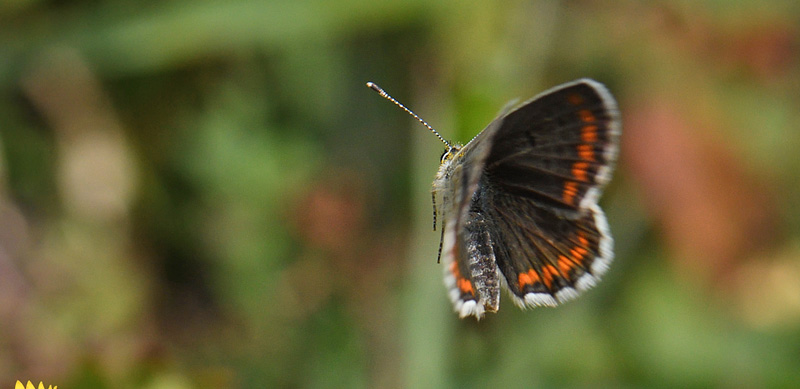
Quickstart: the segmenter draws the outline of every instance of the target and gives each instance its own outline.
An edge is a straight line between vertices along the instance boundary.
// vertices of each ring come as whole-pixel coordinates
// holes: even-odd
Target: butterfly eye
[[[451,159],[460,151],[461,147],[456,145],[452,146],[450,146],[445,149],[440,159],[440,163],[443,163]]]
[[[450,153],[451,149],[452,148],[446,148],[443,152],[440,158],[440,163],[444,163],[447,158],[448,160],[448,154]]]

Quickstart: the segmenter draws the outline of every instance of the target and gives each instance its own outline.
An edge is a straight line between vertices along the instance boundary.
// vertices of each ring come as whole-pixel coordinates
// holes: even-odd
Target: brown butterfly
[[[444,259],[444,276],[450,299],[460,317],[473,316],[480,319],[484,313],[498,311],[501,285],[509,290],[512,299],[519,307],[553,306],[577,297],[579,293],[594,286],[613,260],[613,242],[605,215],[597,203],[604,187],[610,181],[617,156],[621,126],[616,102],[604,85],[589,79],[579,79],[550,89],[497,118],[463,147],[446,141],[429,125],[373,83],[366,84],[411,114],[437,135],[447,145],[433,184],[434,216],[440,215],[443,221],[439,256]]]

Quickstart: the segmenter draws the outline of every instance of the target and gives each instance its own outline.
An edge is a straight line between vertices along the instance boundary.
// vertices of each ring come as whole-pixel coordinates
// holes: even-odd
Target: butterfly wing
[[[605,216],[596,203],[610,177],[616,160],[621,127],[616,102],[604,86],[592,80],[582,79],[552,89],[536,97],[505,116],[491,138],[490,147],[479,183],[480,201],[476,206],[492,239],[492,252],[516,303],[521,306],[553,305],[576,297],[579,292],[591,287],[606,270],[613,257],[612,242]]]

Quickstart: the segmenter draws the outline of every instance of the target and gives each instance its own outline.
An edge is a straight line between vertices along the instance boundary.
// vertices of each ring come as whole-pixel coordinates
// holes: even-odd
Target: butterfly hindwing
[[[596,205],[592,207],[579,219],[568,219],[551,212],[544,211],[529,199],[517,197],[500,192],[493,192],[485,201],[493,205],[486,207],[486,218],[493,222],[490,228],[494,246],[494,252],[498,266],[505,278],[507,287],[519,306],[552,306],[576,297],[578,293],[592,287],[607,269],[612,259],[612,241],[602,210]]]

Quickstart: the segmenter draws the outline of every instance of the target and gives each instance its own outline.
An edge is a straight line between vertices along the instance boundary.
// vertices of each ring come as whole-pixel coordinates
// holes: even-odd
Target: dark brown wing
[[[479,186],[481,202],[477,207],[489,226],[497,264],[518,304],[525,306],[551,305],[576,297],[579,292],[592,286],[607,268],[613,258],[612,241],[605,217],[597,202],[604,186],[610,179],[616,158],[621,128],[616,103],[604,86],[591,80],[582,79],[555,88],[540,95],[505,116],[494,135]]]

